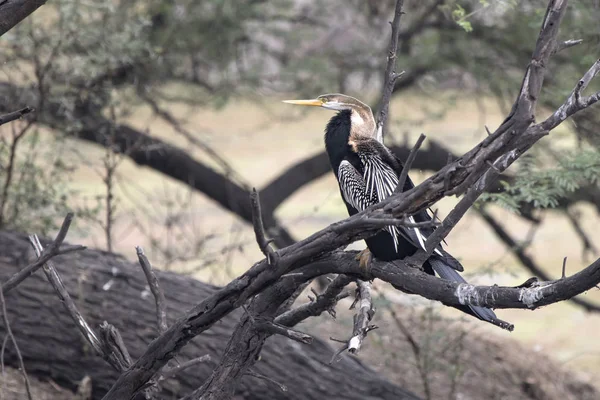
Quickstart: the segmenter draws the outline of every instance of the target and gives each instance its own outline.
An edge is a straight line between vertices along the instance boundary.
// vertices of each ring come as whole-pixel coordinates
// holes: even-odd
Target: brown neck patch
[[[368,138],[373,138],[375,135],[375,123],[373,115],[370,108],[354,107],[351,110],[351,124],[350,141]]]

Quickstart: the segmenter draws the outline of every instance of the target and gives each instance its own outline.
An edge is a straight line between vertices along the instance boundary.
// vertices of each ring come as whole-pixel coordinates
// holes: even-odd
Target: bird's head
[[[371,109],[368,105],[353,97],[342,94],[325,94],[310,100],[285,100],[282,102],[286,103],[307,106],[315,106],[336,111],[351,110],[352,134],[364,136],[370,136],[374,135],[375,123]]]
[[[328,109],[340,111],[343,110],[363,110],[368,109],[370,112],[370,107],[357,99],[353,97],[342,94],[326,94],[318,96],[316,99],[306,100],[284,100],[283,102],[285,103],[308,106],[316,106]]]

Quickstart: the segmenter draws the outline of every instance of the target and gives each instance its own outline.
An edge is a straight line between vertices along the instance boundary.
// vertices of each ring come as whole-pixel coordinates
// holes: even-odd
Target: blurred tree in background
[[[189,192],[201,192],[244,221],[251,222],[248,194],[253,184],[210,144],[205,128],[188,129],[185,120],[171,111],[179,103],[198,110],[217,110],[239,100],[265,105],[285,97],[301,98],[339,91],[366,100],[376,109],[383,81],[393,2],[376,0],[203,0],[97,1],[53,0],[1,38],[0,45],[0,114],[28,104],[37,110],[26,119],[0,129],[0,228],[46,233],[54,230],[66,210],[72,209],[104,232],[102,246],[112,251],[115,240],[114,225],[123,211],[115,189],[120,164],[126,159],[151,168],[181,183],[182,191],[157,198],[149,194],[137,227],[146,234],[156,252],[152,260],[166,267],[202,258],[203,265],[222,260],[228,249],[211,249],[212,235],[186,227],[186,212],[194,206]],[[426,98],[446,100],[447,106],[441,109],[425,108],[425,115],[403,120],[392,115],[387,143],[395,143],[394,150],[406,158],[409,149],[399,133],[426,120],[440,119],[462,98],[493,98],[507,115],[534,47],[547,0],[426,0],[406,1],[400,36],[398,69],[407,71],[394,88],[397,97],[410,91]],[[598,249],[582,228],[575,205],[584,201],[600,212],[600,113],[593,107],[574,116],[569,126],[533,148],[478,205],[480,215],[525,267],[544,280],[546,274],[523,250],[524,245],[487,212],[491,203],[498,204],[540,225],[548,207],[568,216],[586,252]],[[572,87],[600,54],[600,6],[597,0],[579,0],[569,8],[560,30],[581,43],[553,57],[539,104],[546,110],[556,109],[571,92]],[[279,172],[280,176],[261,189],[265,224],[273,233],[277,247],[288,245],[296,239],[274,212],[297,190],[330,170],[322,152]],[[430,138],[413,168],[434,172],[446,165],[451,145]],[[83,164],[96,168],[103,184],[86,199],[68,185]],[[141,107],[150,107],[156,119],[146,126],[133,124],[129,118]],[[85,142],[101,146],[105,153],[97,164],[76,144]],[[177,146],[158,131],[166,125],[190,146]],[[599,311],[598,306],[578,300],[586,310]],[[414,354],[418,367],[430,355]],[[165,227],[167,238],[152,231],[157,226]],[[423,317],[422,324],[439,322]],[[202,152],[203,158],[195,157],[193,151]],[[278,120],[295,117],[277,115]]]

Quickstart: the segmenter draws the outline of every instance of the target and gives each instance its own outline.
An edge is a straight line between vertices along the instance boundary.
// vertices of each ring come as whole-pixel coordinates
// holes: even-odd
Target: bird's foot
[[[372,254],[368,248],[367,248],[358,253],[355,258],[358,262],[359,260],[359,265],[362,270],[368,271],[373,258]]]

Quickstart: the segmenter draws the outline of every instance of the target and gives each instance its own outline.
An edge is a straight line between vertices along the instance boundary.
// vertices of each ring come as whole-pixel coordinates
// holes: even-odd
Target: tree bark
[[[46,0],[5,0],[0,2],[0,36],[1,36],[8,31],[41,6],[46,3]]]
[[[96,355],[80,335],[71,319],[64,312],[59,300],[44,275],[38,272],[6,295],[8,314],[14,334],[20,346],[28,373],[43,379],[51,379],[61,385],[74,389],[85,374],[92,378],[94,399],[101,398],[116,380],[118,373]],[[355,358],[345,357],[339,362],[327,365],[335,350],[322,341],[315,339],[311,345],[300,345],[284,337],[273,337],[268,340],[253,370],[286,386],[288,390],[284,393],[276,384],[248,375],[243,377],[237,392],[237,399],[361,399],[373,397],[380,399],[415,399],[412,394],[388,382]],[[129,351],[134,359],[143,353],[148,343],[156,337],[156,315],[153,302],[141,266],[128,262],[123,258],[106,252],[86,250],[82,252],[56,257],[55,262],[64,283],[88,322],[94,327],[106,320],[119,329]],[[191,342],[177,358],[180,363],[209,353],[211,360],[185,370],[175,377],[162,382],[163,392],[160,399],[176,399],[199,387],[217,365],[240,316],[237,312],[226,317]],[[217,288],[174,273],[155,271],[166,296],[168,319],[172,321],[203,298],[214,292]],[[24,235],[0,231],[0,280],[5,281],[32,259],[33,254]],[[5,363],[14,367],[17,361],[14,349],[8,345],[5,356]],[[5,335],[5,327],[1,326],[0,335]]]

